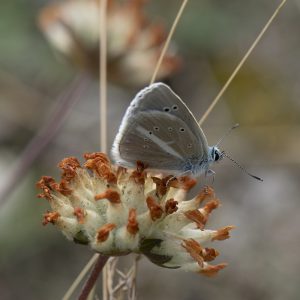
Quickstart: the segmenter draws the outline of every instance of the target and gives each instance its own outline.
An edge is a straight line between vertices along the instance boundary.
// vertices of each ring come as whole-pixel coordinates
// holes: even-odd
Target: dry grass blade
[[[271,17],[261,31],[242,59],[233,72],[225,84],[206,111],[202,117],[199,122],[200,127],[201,126],[209,115],[224,93],[241,68],[244,64],[263,36],[266,31],[272,23],[275,18],[278,14],[281,9],[287,1],[288,0],[283,0],[276,9],[272,16]]]
[[[100,92],[99,90],[100,112],[99,114],[100,118],[100,144],[102,152],[106,153],[107,149],[107,32],[106,25],[107,0],[101,0],[100,3],[100,18],[99,27],[100,25],[99,31],[100,37],[99,41],[100,57],[99,63],[100,63],[99,67],[100,71]]]
[[[156,79],[156,77],[162,62],[165,55],[169,46],[171,39],[172,38],[178,23],[182,15],[186,5],[187,5],[188,0],[183,0],[183,1],[176,16],[169,33],[157,63],[153,74],[151,79],[150,84],[154,83]]]
[[[81,281],[82,281],[86,274],[92,267],[98,259],[99,255],[100,254],[95,254],[89,261],[82,270],[68,290],[63,297],[62,300],[69,300],[75,290]]]

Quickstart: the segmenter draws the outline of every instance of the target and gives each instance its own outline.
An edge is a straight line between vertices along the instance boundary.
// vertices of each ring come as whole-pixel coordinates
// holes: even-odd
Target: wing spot
[[[172,127],[168,127],[168,131],[171,132],[173,131],[173,128]]]
[[[165,107],[163,108],[164,112],[169,112],[170,110],[170,108],[169,107]]]
[[[150,140],[148,138],[144,138],[144,141],[147,142]]]
[[[153,128],[155,131],[159,131],[159,127],[158,126],[154,126]]]
[[[152,135],[154,133],[151,131],[149,131],[149,135]]]
[[[187,148],[192,148],[192,144],[190,142],[188,145],[187,143]]]
[[[179,132],[185,132],[185,129],[181,127],[179,130],[181,131]]]
[[[172,108],[175,112],[176,111],[178,110],[178,106],[177,105],[173,105]]]

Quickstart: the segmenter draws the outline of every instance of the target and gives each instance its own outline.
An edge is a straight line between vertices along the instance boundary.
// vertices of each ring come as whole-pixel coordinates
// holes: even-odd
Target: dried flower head
[[[61,180],[58,184],[53,178],[45,176],[41,178],[37,185],[43,192],[37,196],[48,199],[52,210],[44,215],[43,225],[51,223],[57,226],[67,238],[81,244],[89,244],[92,249],[104,255],[116,256],[125,255],[132,252],[145,254],[153,263],[168,268],[180,268],[184,270],[197,272],[210,276],[216,274],[219,270],[224,268],[226,264],[211,265],[209,262],[215,259],[219,254],[214,248],[203,247],[210,241],[229,239],[229,232],[233,227],[229,226],[216,230],[209,230],[205,228],[210,213],[219,206],[220,201],[216,199],[213,191],[210,187],[206,187],[192,200],[186,201],[187,192],[195,185],[196,180],[186,177],[176,179],[168,177],[162,178],[149,176],[141,162],[137,162],[137,170],[131,171],[121,168],[115,169],[110,163],[106,155],[102,153],[88,153],[84,155],[86,161],[83,168],[75,157],[65,158],[59,165],[62,170]]]
[[[162,24],[156,23],[151,23],[148,18],[144,15],[143,9],[145,0],[127,0],[122,2],[114,0],[108,1],[107,18],[107,43],[108,75],[111,80],[123,83],[137,85],[143,85],[149,82],[160,53],[166,35]],[[101,0],[70,0],[60,3],[52,4],[41,11],[39,18],[39,25],[49,41],[54,47],[58,51],[69,58],[76,64],[98,75],[99,57],[99,4]],[[156,79],[161,79],[168,76],[178,69],[180,62],[179,58],[171,50],[165,56]]]

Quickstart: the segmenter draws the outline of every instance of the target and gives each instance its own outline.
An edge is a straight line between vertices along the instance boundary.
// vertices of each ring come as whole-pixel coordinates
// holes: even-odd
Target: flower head
[[[149,82],[160,53],[165,37],[165,31],[162,24],[150,22],[148,18],[144,15],[143,9],[145,0],[127,0],[122,2],[114,0],[108,1],[107,18],[107,43],[108,75],[110,79],[119,82],[132,85],[143,85]],[[81,67],[97,75],[99,67],[99,4],[101,0],[72,0],[50,5],[42,10],[39,17],[39,25],[49,41],[54,47],[59,52]],[[157,78],[161,79],[168,76],[178,69],[180,65],[180,59],[170,50],[165,56],[158,74]]]
[[[217,230],[209,230],[204,228],[212,211],[218,207],[220,203],[215,197],[213,190],[209,187],[205,187],[198,195],[191,200],[186,200],[187,192],[197,183],[194,179],[183,177],[176,179],[171,176],[162,178],[150,176],[145,170],[144,164],[138,161],[136,170],[131,171],[121,167],[117,168],[111,165],[106,155],[102,153],[88,153],[84,155],[86,161],[82,167],[76,158],[72,157],[63,160],[58,164],[62,171],[61,180],[58,184],[53,178],[46,176],[42,177],[37,185],[43,192],[37,196],[48,199],[52,210],[44,215],[43,225],[51,223],[57,226],[67,238],[81,244],[89,244],[92,249],[104,255],[125,255],[132,252],[145,254],[153,263],[168,268],[179,268],[189,271],[193,271],[207,275],[214,275],[227,264],[211,265],[209,262],[215,259],[219,254],[217,250],[203,246],[210,242],[227,239],[232,226],[228,226]]]

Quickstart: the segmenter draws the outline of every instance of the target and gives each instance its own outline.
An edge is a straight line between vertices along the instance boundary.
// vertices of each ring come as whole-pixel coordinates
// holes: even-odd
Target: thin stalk
[[[72,284],[63,297],[62,300],[69,300],[72,295],[79,284],[83,279],[86,274],[92,267],[98,259],[99,255],[100,254],[94,254],[93,256],[85,266],[76,278]]]
[[[248,58],[259,42],[273,21],[278,14],[281,9],[287,1],[288,0],[283,0],[276,9],[272,16],[271,17],[261,31],[242,59],[234,70],[233,72],[223,87],[212,102],[202,117],[199,121],[199,125],[201,126],[209,115],[224,93],[237,74]]]
[[[87,300],[88,297],[91,291],[92,291],[99,276],[99,275],[106,263],[109,258],[109,256],[105,256],[99,255],[97,259],[97,261],[88,279],[85,284],[83,289],[78,299],[79,300]]]
[[[99,85],[100,89],[99,93],[100,109],[99,117],[100,115],[100,144],[102,152],[106,153],[107,149],[107,27],[106,15],[107,9],[107,0],[101,0],[100,3],[100,14],[99,31],[100,37],[99,42],[100,42],[99,46],[100,52],[99,66],[100,72],[100,80]]]
[[[188,0],[183,0],[178,12],[173,23],[162,50],[151,79],[150,84],[154,83],[156,79],[157,75],[158,72],[164,57],[166,53],[170,43],[172,37],[173,37],[175,30],[182,15],[186,5],[187,5]]]
[[[101,0],[99,8],[99,47],[100,51],[99,68],[100,75],[99,73],[99,89],[100,87],[99,96],[99,106],[100,110],[99,114],[100,120],[100,148],[102,152],[107,153],[107,0]],[[103,270],[102,282],[103,294],[103,300],[106,300],[108,296],[107,289],[107,280],[108,266],[106,265]],[[95,285],[96,279],[94,283]]]

